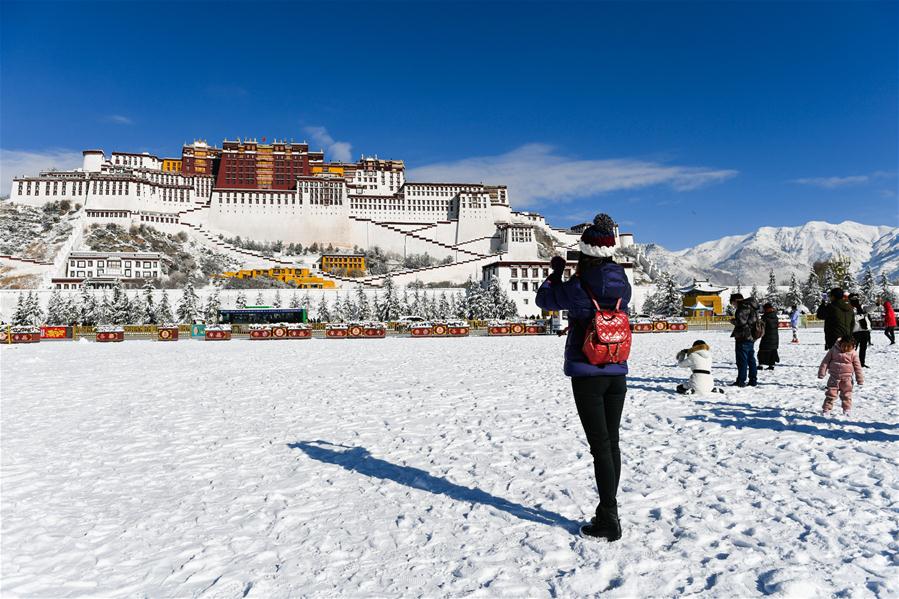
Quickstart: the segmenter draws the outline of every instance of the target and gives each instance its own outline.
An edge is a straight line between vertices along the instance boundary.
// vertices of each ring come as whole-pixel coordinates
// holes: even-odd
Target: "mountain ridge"
[[[850,259],[852,268],[857,271],[870,266],[876,275],[883,271],[892,281],[899,276],[899,228],[885,225],[867,225],[848,220],[836,224],[815,220],[798,226],[786,227],[774,227],[766,226],[745,234],[731,235],[701,243],[695,246],[673,251],[657,244],[641,245],[646,255],[659,269],[668,271],[681,282],[696,278],[707,278],[722,284],[767,284],[769,271],[774,270],[780,283],[795,273],[800,280],[805,278],[814,262],[840,256]]]

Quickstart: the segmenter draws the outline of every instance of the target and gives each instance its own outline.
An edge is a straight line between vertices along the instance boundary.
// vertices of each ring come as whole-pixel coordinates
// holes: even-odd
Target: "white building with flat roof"
[[[79,289],[84,286],[92,288],[110,288],[121,282],[124,287],[131,288],[142,287],[147,281],[160,278],[163,274],[161,254],[153,252],[110,252],[72,251],[65,262],[65,276],[52,279],[53,288],[62,289]]]

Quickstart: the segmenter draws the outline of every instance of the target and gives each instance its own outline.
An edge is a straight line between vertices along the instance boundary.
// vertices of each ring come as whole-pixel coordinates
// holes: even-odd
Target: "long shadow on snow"
[[[699,399],[694,399],[693,404],[709,407],[711,412],[721,415],[724,410],[738,414],[738,410],[746,411],[741,415],[757,416],[775,418],[784,418],[797,417],[809,421],[826,424],[833,424],[835,419],[805,410],[781,407],[763,407],[747,403],[737,403],[725,401],[715,401]],[[893,424],[889,423],[839,420],[840,425],[883,430],[894,430],[899,429],[899,424]],[[819,405],[816,401],[815,406]]]
[[[580,524],[557,513],[540,508],[527,507],[490,494],[480,489],[461,486],[430,474],[423,470],[408,466],[400,466],[372,456],[365,448],[347,446],[319,440],[310,442],[302,441],[287,444],[290,448],[299,449],[312,458],[322,462],[338,465],[350,471],[356,472],[370,477],[393,481],[415,489],[448,496],[454,500],[481,504],[493,507],[522,519],[542,524],[559,526],[570,532],[576,531]]]
[[[686,416],[685,420],[695,420],[717,424],[721,426],[741,429],[746,428],[796,432],[820,436],[833,439],[881,442],[894,442],[899,441],[899,436],[875,430],[854,431],[841,428],[820,428],[811,424],[792,421],[783,422],[783,419],[792,418],[783,414],[780,410],[772,408],[748,408],[734,409],[714,407],[708,410],[713,416],[702,414]],[[863,426],[868,423],[841,422],[836,420],[836,424]]]

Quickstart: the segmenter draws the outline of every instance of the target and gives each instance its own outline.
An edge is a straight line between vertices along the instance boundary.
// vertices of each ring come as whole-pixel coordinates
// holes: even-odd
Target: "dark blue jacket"
[[[593,304],[579,277],[575,275],[565,282],[553,281],[551,276],[543,283],[537,292],[535,301],[540,308],[550,311],[568,310],[569,326],[565,350],[564,374],[571,377],[600,376],[611,376],[627,374],[628,370],[627,363],[597,366],[590,364],[582,350],[585,334],[595,313]],[[608,262],[592,268],[583,275],[584,282],[591,289],[601,308],[614,308],[618,299],[622,299],[620,309],[627,311],[631,295],[631,288],[623,268],[614,262]]]

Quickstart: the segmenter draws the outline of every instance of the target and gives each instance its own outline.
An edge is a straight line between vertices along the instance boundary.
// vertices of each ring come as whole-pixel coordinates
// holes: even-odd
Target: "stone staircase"
[[[489,256],[489,254],[483,254],[460,248],[458,245],[451,245],[419,235],[417,233],[404,230],[389,224],[351,215],[349,218],[361,222],[368,222],[374,225],[388,230],[442,249],[460,253],[475,258],[483,258]]]

